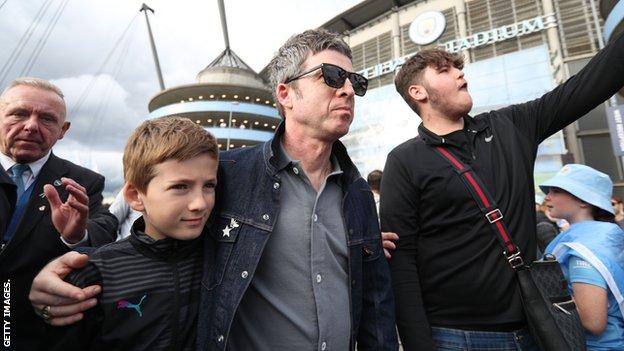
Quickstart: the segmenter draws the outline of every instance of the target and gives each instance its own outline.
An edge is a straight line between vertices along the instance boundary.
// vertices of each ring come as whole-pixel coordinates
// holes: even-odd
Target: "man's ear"
[[[68,121],[64,121],[61,127],[61,131],[60,135],[57,140],[63,139],[64,135],[70,127],[71,126],[71,122]]]
[[[134,185],[130,183],[126,183],[122,190],[125,200],[133,210],[140,212],[145,212],[145,207],[142,199],[143,195]]]
[[[415,101],[421,103],[425,103],[428,98],[428,94],[424,86],[422,85],[410,85],[408,88],[408,93],[411,98]]]
[[[292,107],[292,96],[293,92],[288,85],[284,83],[281,83],[276,86],[276,94],[275,94],[278,101],[282,106],[284,110],[293,108]]]

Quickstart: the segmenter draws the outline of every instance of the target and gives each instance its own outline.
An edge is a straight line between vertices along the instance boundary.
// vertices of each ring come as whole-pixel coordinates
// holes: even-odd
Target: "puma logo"
[[[492,141],[493,137],[493,135],[489,135],[491,136],[487,136],[484,138],[485,142],[489,143],[490,142]]]
[[[141,318],[142,316],[141,305],[144,300],[147,296],[147,294],[145,294],[136,305],[126,300],[121,300],[117,302],[117,309],[127,308],[130,309],[134,309]]]

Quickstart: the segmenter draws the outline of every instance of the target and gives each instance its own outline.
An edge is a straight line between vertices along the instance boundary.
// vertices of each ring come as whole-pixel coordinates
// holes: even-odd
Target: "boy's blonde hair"
[[[123,157],[124,177],[126,183],[129,183],[145,194],[149,183],[155,176],[155,166],[169,160],[184,161],[206,153],[218,161],[218,146],[215,137],[199,125],[186,118],[174,116],[169,116],[146,121],[136,128],[129,138],[125,148]]]

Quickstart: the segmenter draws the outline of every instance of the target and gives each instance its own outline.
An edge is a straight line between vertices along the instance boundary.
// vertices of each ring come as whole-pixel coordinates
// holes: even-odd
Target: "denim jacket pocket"
[[[362,246],[362,257],[364,262],[373,261],[379,258],[382,251],[379,239],[369,239],[363,241]]]
[[[216,258],[214,262],[214,266],[208,268],[212,273],[204,276],[209,277],[209,281],[203,281],[202,285],[209,290],[211,290],[221,284],[223,277],[228,265],[233,248],[237,240],[243,224],[234,218],[222,216],[218,220],[216,232],[214,236],[218,246],[216,253]]]
[[[382,250],[380,244],[379,239],[375,238],[376,239],[360,239],[350,240],[348,243],[351,255],[357,255],[359,252],[361,255],[362,261],[365,262],[376,260],[380,255]]]

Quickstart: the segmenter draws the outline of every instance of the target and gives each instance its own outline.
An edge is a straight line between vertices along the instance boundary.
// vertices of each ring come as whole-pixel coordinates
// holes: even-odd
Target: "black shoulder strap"
[[[495,201],[485,187],[483,183],[475,171],[469,166],[463,163],[448,150],[442,146],[434,146],[433,148],[448,162],[449,162],[467,188],[483,214],[501,245],[503,248],[503,253],[512,267],[516,269],[524,268],[524,263],[519,249],[516,244],[512,241],[509,231],[503,220],[503,215]]]

